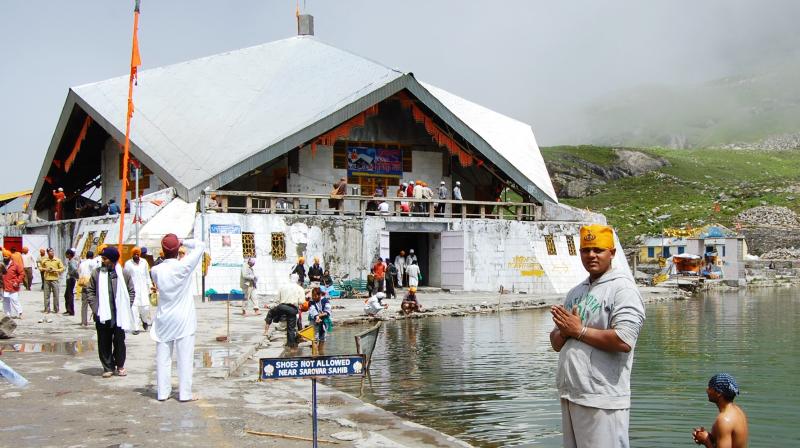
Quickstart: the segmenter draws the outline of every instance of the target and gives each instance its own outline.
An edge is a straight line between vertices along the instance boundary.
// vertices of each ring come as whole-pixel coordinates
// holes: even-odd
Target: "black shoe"
[[[141,332],[137,330],[136,330],[132,332],[133,335],[137,335]]]
[[[144,331],[147,331],[149,329],[150,325],[146,323],[143,323],[143,327]]]

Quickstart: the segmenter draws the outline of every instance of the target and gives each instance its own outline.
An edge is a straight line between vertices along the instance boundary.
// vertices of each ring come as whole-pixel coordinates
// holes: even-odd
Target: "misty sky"
[[[689,85],[744,72],[796,55],[800,44],[800,1],[742,0],[515,1],[427,0],[306,0],[306,11],[315,16],[316,35],[320,40],[399,69],[466,98],[531,124],[541,146],[577,142],[573,128],[588,104],[625,89],[652,84]],[[3,157],[0,193],[33,188],[69,87],[127,74],[129,61],[133,0],[3,0],[0,10],[0,145]],[[143,70],[295,35],[294,0],[247,0],[225,1],[191,0],[143,0],[139,31]]]

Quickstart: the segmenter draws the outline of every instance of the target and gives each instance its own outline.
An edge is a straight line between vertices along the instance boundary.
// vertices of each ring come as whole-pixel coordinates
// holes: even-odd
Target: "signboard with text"
[[[401,178],[403,173],[402,164],[402,150],[398,149],[386,149],[366,147],[347,147],[347,162],[348,176],[396,177]]]
[[[260,358],[259,380],[291,378],[308,378],[342,376],[361,376],[365,374],[365,355],[335,355],[331,356],[302,357],[280,358]]]
[[[220,224],[211,224],[209,228],[209,249],[212,259],[212,266],[236,267],[241,268],[243,263],[242,236],[240,225]]]

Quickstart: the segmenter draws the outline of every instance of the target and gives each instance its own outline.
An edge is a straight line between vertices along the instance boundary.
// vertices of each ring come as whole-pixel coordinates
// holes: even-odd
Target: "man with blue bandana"
[[[563,444],[565,448],[629,448],[630,380],[636,342],[645,319],[645,311],[641,296],[627,269],[611,267],[616,249],[613,228],[603,225],[588,225],[580,227],[580,257],[588,278],[569,291],[563,305],[552,306],[551,312],[555,326],[550,335],[551,346],[559,353],[556,381],[561,405]]]
[[[707,389],[708,400],[717,405],[719,412],[710,432],[706,431],[704,427],[694,428],[692,433],[693,439],[696,444],[708,447],[725,448],[744,448],[748,446],[749,429],[746,415],[740,407],[732,402],[739,393],[739,389],[735,380],[730,374],[724,373],[715,374],[710,380]]]

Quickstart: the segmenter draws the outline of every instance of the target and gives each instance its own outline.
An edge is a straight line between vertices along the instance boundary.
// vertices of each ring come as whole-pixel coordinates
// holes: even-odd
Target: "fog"
[[[693,109],[701,122],[705,115],[714,115],[713,124],[722,119],[732,105],[723,99],[739,89],[735,83],[720,91],[719,79],[773,76],[783,82],[793,105],[797,94],[800,2],[791,0],[645,1],[443,1],[309,0],[299,6],[315,16],[317,39],[407,72],[421,79],[532,125],[540,145],[570,144],[613,141],[626,144],[629,121],[643,109],[658,109],[672,118]],[[0,16],[0,147],[5,163],[0,182],[0,193],[33,187],[69,87],[126,74],[129,61],[133,1],[84,0],[79,2],[5,1]],[[295,35],[295,1],[239,0],[232,2],[188,0],[143,0],[140,33],[142,70]],[[743,108],[763,101],[762,95],[780,98],[783,87],[764,93],[759,87],[735,103]],[[657,127],[665,120],[657,115],[636,126]]]

